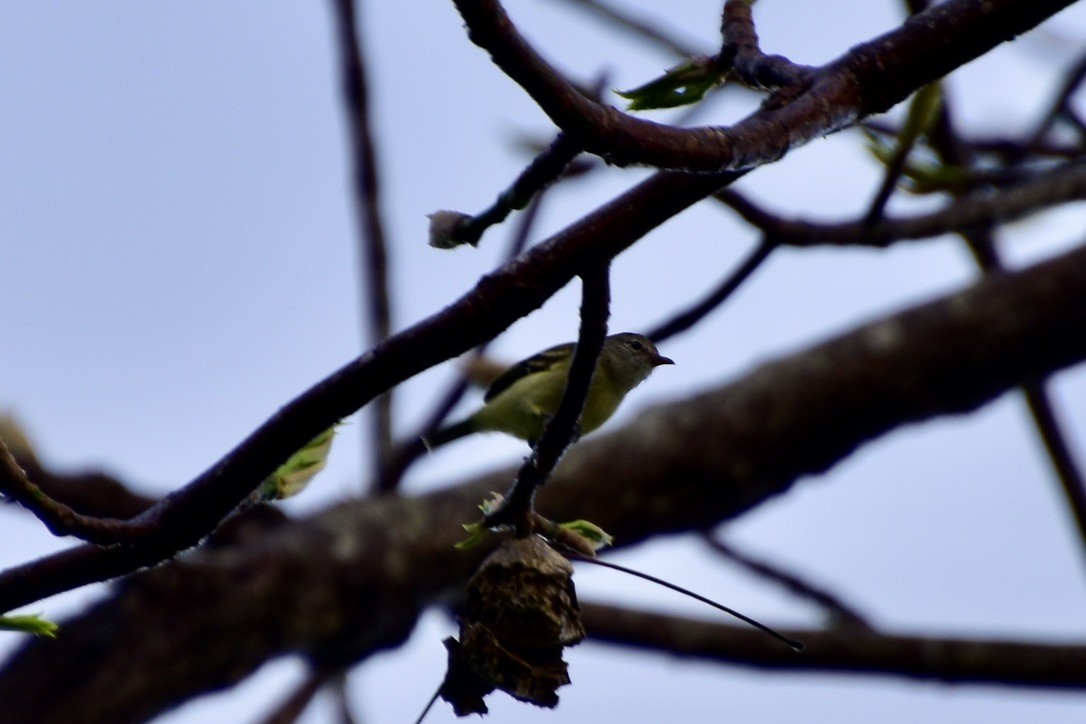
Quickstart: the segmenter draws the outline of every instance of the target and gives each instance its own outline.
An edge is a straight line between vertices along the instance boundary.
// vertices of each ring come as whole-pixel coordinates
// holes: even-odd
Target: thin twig
[[[476,215],[461,217],[450,237],[456,242],[476,245],[484,232],[491,226],[501,223],[512,211],[525,208],[542,191],[557,180],[569,165],[584,150],[568,134],[559,133],[548,148],[537,155],[508,188],[501,193],[490,207]]]
[[[1080,691],[1086,688],[1086,646],[1081,643],[1057,645],[1049,643],[907,635],[866,634],[861,632],[834,630],[790,630],[786,633],[803,639],[806,651],[799,657],[776,646],[763,646],[761,634],[742,627],[678,616],[581,601],[582,619],[591,640],[680,657],[750,666],[762,671],[792,672],[799,671],[897,676],[912,680],[924,680],[942,684],[996,684],[1009,687]]]
[[[1045,447],[1077,529],[1081,552],[1086,555],[1086,481],[1072,454],[1066,433],[1059,423],[1047,390],[1044,377],[1037,377],[1023,382],[1021,388],[1036,429]],[[980,270],[986,275],[1005,274],[1006,268],[996,246],[992,223],[963,229],[960,234],[970,250]],[[959,141],[948,104],[943,103],[938,134],[933,137],[934,149],[948,162],[964,166],[971,162],[968,147]],[[1053,107],[1065,102],[1066,96],[1082,80],[1077,69],[1063,86]],[[1012,158],[1007,165],[1018,163],[1025,157]],[[1086,74],[1086,65],[1081,71]]]
[[[784,570],[778,566],[766,563],[738,550],[717,536],[706,532],[702,539],[714,550],[755,574],[780,584],[792,593],[815,603],[828,611],[835,622],[856,628],[872,629],[864,616],[837,596],[793,573]]]
[[[0,437],[0,492],[20,504],[35,515],[52,534],[59,536],[71,535],[88,542],[104,545],[112,543],[129,532],[131,523],[114,518],[102,518],[80,514],[70,507],[50,497],[29,479],[8,448],[4,440]]]
[[[485,518],[487,527],[513,526],[520,536],[531,534],[531,515],[535,491],[547,480],[563,454],[575,437],[578,425],[607,332],[610,302],[609,265],[604,264],[581,275],[582,284],[581,325],[561,402],[519,472],[510,491],[501,505]]]
[[[1086,52],[1077,59],[1068,70],[1060,87],[1036,128],[1027,141],[1020,146],[1020,156],[1011,159],[1011,164],[1018,162],[1037,147],[1043,144],[1045,137],[1049,135],[1058,120],[1064,118],[1071,121],[1074,126],[1073,112],[1070,102],[1071,98],[1086,80]]]
[[[698,51],[672,34],[661,29],[659,21],[649,22],[636,17],[622,9],[604,3],[597,0],[567,0],[565,1],[603,19],[616,28],[625,30],[642,40],[646,40],[679,57],[688,57],[698,55]]]
[[[1071,162],[1035,174],[1018,184],[1004,189],[973,193],[955,198],[941,210],[912,217],[884,218],[873,226],[863,221],[832,224],[785,219],[762,208],[737,192],[727,190],[716,193],[715,198],[734,210],[747,222],[778,244],[799,247],[819,246],[824,245],[886,247],[896,242],[930,238],[949,233],[959,233],[995,224],[1013,221],[1062,203],[1086,199],[1086,162]]]
[[[775,243],[764,237],[739,266],[738,266],[701,300],[654,327],[645,335],[658,344],[664,340],[689,329],[728,299],[753,273],[770,255],[778,247]]]
[[[377,151],[373,136],[366,71],[357,28],[358,19],[353,0],[334,0],[336,15],[336,33],[339,43],[344,105],[348,117],[354,170],[354,201],[360,229],[360,288],[368,315],[367,328],[368,346],[377,345],[391,334],[391,319],[387,245],[380,202],[380,175],[378,170]],[[375,399],[372,414],[373,424],[371,446],[374,459],[375,481],[386,467],[392,453],[393,407],[393,393],[391,389]]]
[[[863,220],[867,225],[874,226],[882,219],[885,207],[905,172],[908,159],[920,138],[930,125],[940,111],[941,101],[941,90],[938,83],[933,83],[918,91],[910,103],[906,119],[897,137],[891,158],[886,163],[882,181]]]

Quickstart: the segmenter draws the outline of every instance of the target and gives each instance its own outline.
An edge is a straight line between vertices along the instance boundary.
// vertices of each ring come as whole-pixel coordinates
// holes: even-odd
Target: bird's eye
[[[634,340],[629,343],[630,348],[635,351],[640,352],[645,351],[645,347],[640,341]]]

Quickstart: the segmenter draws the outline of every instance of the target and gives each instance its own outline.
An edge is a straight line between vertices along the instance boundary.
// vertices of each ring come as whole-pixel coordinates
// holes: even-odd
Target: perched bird
[[[492,383],[486,393],[483,406],[467,418],[442,428],[423,441],[431,449],[475,432],[494,431],[506,433],[534,444],[559,406],[571,366],[575,345],[568,343],[547,349],[510,367]],[[675,363],[671,359],[660,355],[652,341],[640,334],[620,333],[605,338],[589,388],[579,426],[579,434],[586,434],[596,429],[611,417],[626,394],[648,377],[656,366]]]

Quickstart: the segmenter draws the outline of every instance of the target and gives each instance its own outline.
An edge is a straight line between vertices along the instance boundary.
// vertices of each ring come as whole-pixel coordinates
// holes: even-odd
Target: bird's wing
[[[530,375],[547,369],[554,365],[556,361],[567,357],[574,347],[574,343],[564,343],[547,349],[521,361],[510,367],[491,383],[484,397],[484,401],[489,401],[521,379]]]

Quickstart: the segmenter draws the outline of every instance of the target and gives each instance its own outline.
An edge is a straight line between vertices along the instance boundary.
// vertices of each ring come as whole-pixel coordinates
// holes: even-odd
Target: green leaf
[[[48,638],[56,638],[59,628],[57,624],[42,618],[38,615],[26,615],[22,616],[0,616],[0,630],[18,631]]]
[[[325,467],[337,426],[329,428],[314,438],[305,446],[293,454],[290,458],[262,483],[258,491],[260,500],[267,501],[282,499],[293,496],[304,490],[311,480]]]
[[[577,534],[591,543],[594,550],[599,550],[612,545],[614,540],[612,536],[595,524],[583,519],[562,523],[558,526],[563,529]]]
[[[614,92],[629,101],[628,109],[632,111],[671,108],[694,104],[701,101],[709,90],[721,83],[726,75],[706,58],[694,58],[667,70],[662,76],[631,90]]]

